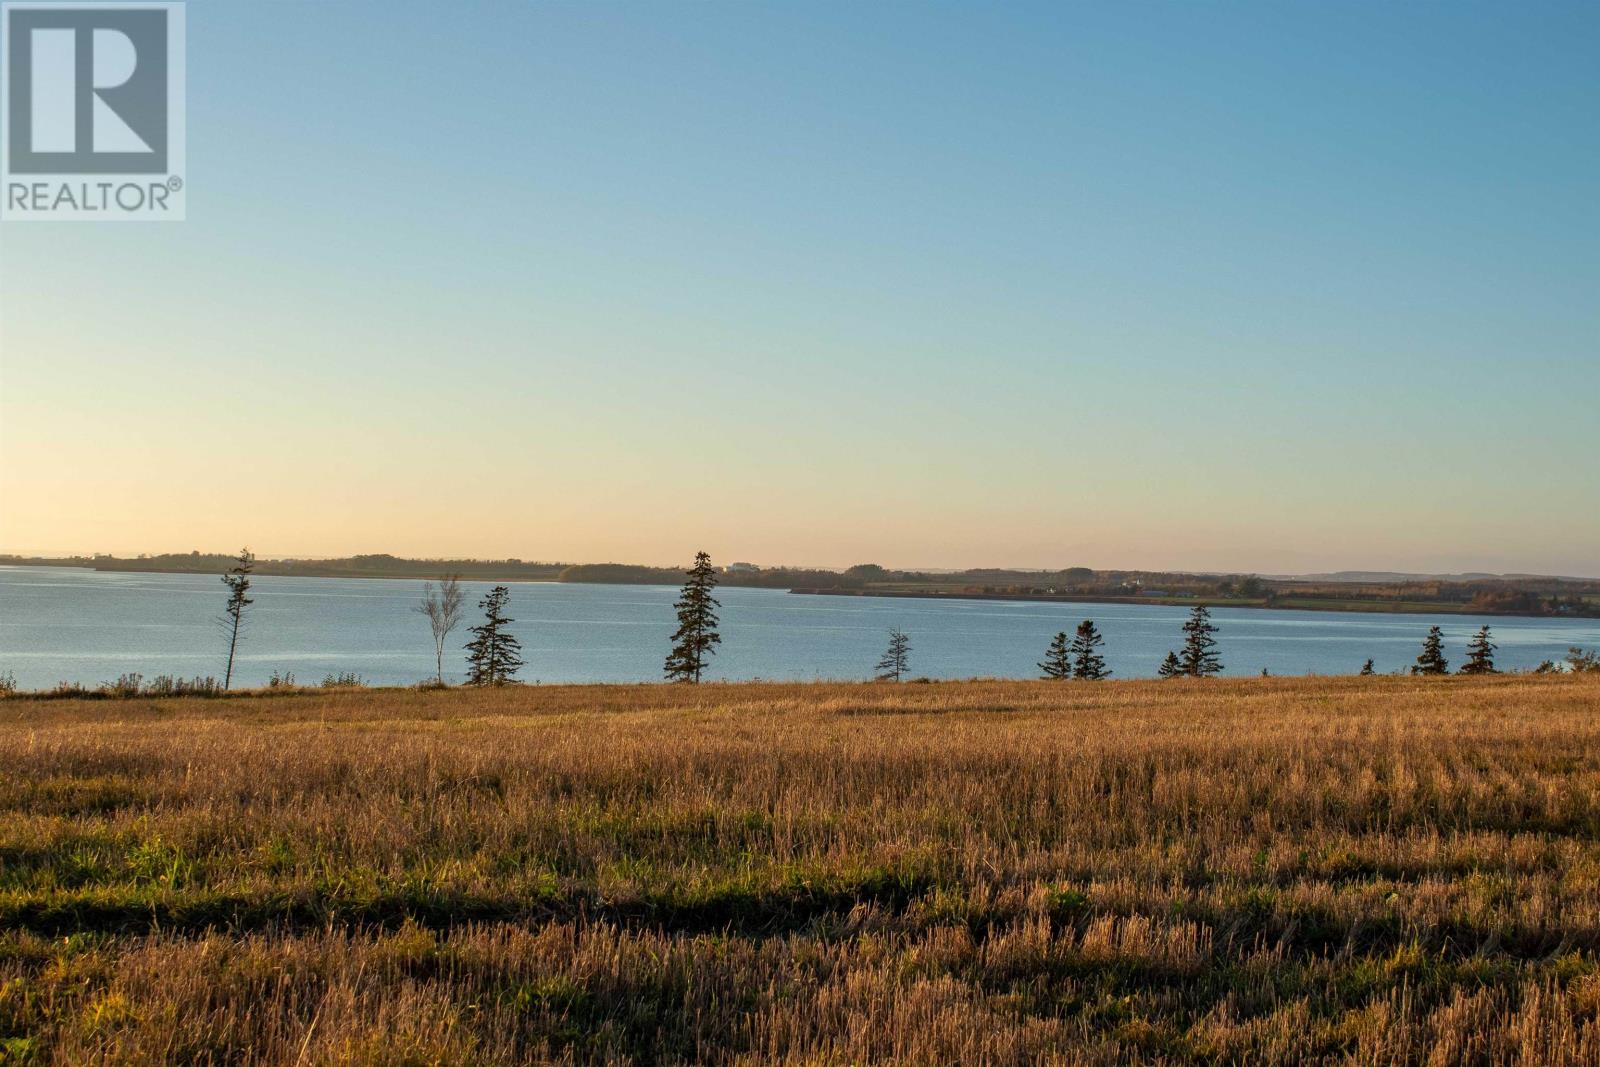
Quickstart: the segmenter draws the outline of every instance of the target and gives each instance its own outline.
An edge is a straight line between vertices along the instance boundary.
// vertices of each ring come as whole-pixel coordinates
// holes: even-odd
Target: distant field
[[[0,1063],[434,1064],[577,1063],[1600,1063],[1600,678],[1519,676],[1083,683],[533,687],[493,692],[350,691],[218,700],[0,700]]]

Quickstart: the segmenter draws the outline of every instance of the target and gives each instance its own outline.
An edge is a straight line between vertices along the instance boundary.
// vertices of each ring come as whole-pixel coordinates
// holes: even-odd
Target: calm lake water
[[[1178,646],[1185,608],[1138,604],[1075,604],[808,596],[768,590],[720,589],[723,642],[711,676],[729,679],[856,679],[870,677],[891,626],[910,634],[913,675],[1033,677],[1051,635],[1091,616],[1106,636],[1105,656],[1118,677],[1152,676],[1167,651]],[[226,594],[217,576],[114,573],[62,568],[0,567],[0,674],[11,672],[21,688],[48,688],[63,680],[94,685],[128,673],[222,676],[225,647],[218,617]],[[432,643],[426,619],[410,611],[421,595],[420,581],[259,577],[254,585],[235,683],[263,685],[275,670],[292,672],[303,685],[332,673],[355,672],[372,684],[411,684],[433,674]],[[1452,667],[1462,661],[1467,638],[1483,622],[1491,623],[1501,668],[1530,668],[1575,646],[1600,648],[1600,621],[1214,609],[1227,674],[1354,673],[1369,656],[1382,673],[1410,666],[1429,624],[1442,625]],[[673,623],[673,587],[513,583],[510,612],[527,661],[523,679],[553,682],[658,680]],[[446,673],[458,680],[463,672],[464,625],[447,651]],[[469,624],[488,583],[467,583]]]

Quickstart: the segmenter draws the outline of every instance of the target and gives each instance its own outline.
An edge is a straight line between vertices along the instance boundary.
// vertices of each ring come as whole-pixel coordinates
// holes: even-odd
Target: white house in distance
[[[746,562],[735,562],[727,565],[724,569],[725,573],[733,574],[736,573],[754,573],[760,570],[759,566]]]

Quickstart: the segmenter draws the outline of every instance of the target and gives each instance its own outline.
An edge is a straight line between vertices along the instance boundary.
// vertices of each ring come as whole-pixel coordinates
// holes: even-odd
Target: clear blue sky
[[[190,1],[188,222],[172,225],[5,226],[0,240],[0,550],[153,551],[250,545],[267,554],[397,553],[669,562],[707,546],[718,559],[827,564],[1164,566],[1267,571],[1360,568],[1600,571],[1600,4],[625,4]]]

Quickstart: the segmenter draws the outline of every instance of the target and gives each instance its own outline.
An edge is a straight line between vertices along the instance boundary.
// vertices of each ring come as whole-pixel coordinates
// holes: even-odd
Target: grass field
[[[349,691],[222,700],[0,700],[0,1062],[482,1064],[558,1061],[658,1063],[1600,1063],[1600,678],[1523,676],[1147,682],[522,688],[487,692]]]

